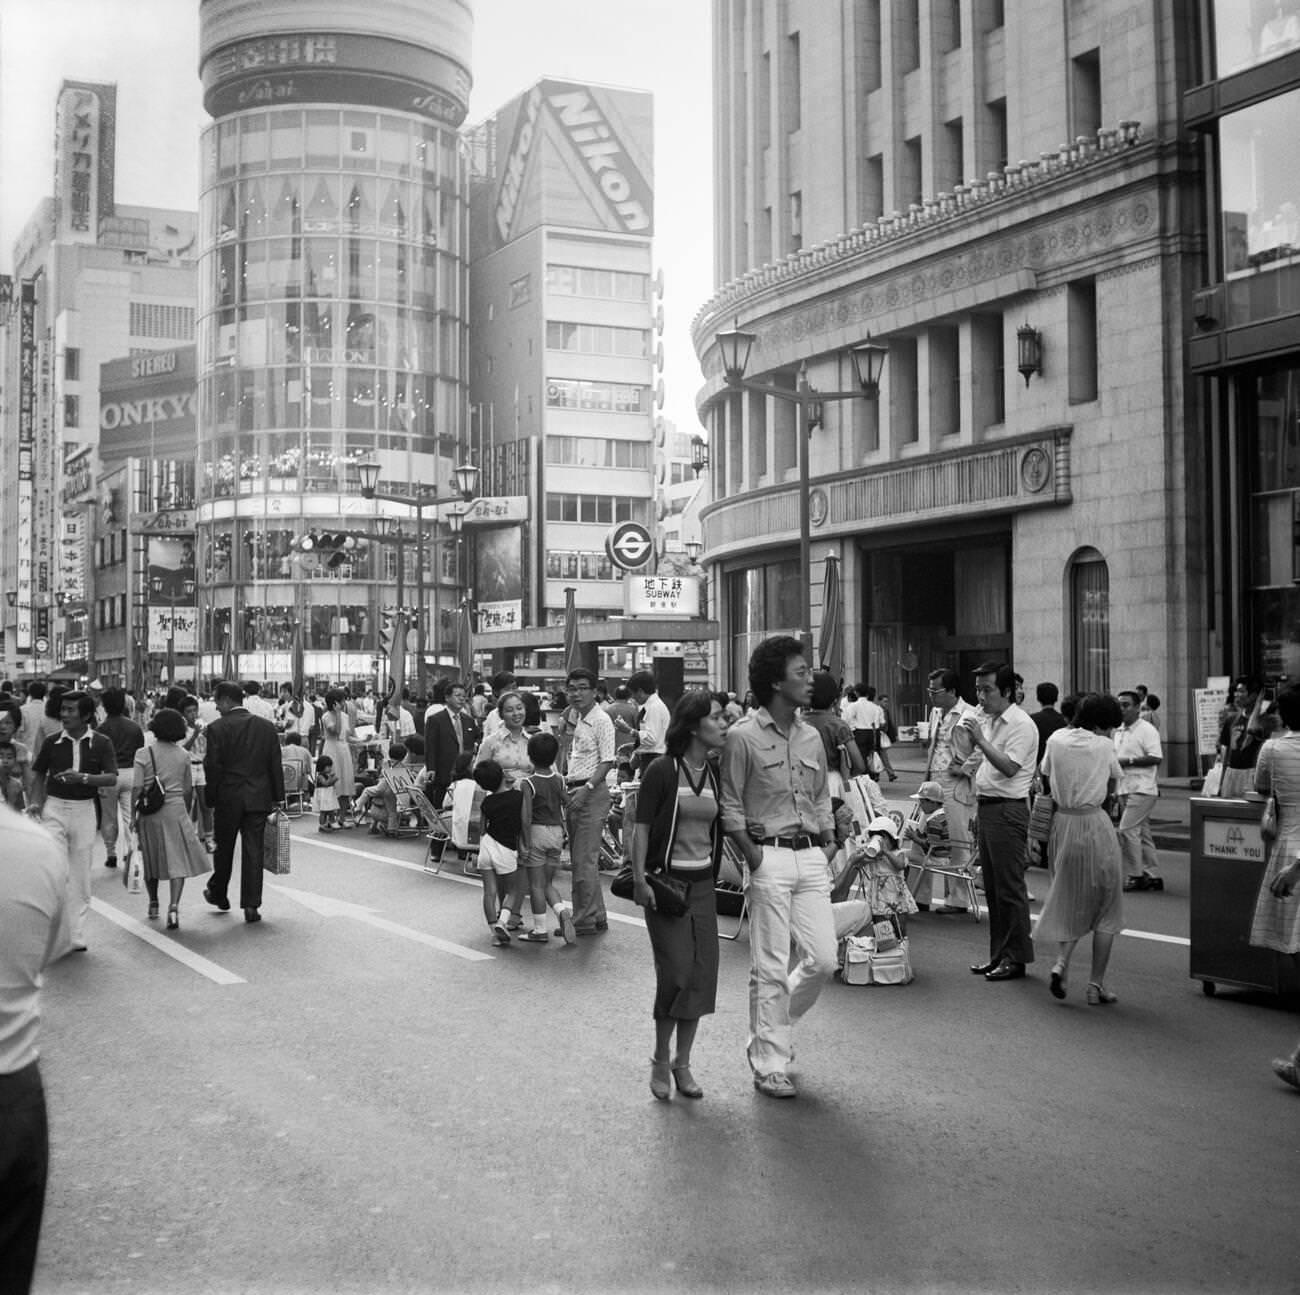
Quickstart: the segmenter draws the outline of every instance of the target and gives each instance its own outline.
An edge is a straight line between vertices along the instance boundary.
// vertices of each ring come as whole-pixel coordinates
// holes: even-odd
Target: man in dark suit
[[[260,921],[265,823],[270,812],[284,797],[282,758],[278,736],[273,723],[246,710],[242,685],[227,681],[216,685],[215,701],[220,717],[207,728],[207,752],[204,761],[207,803],[214,811],[215,850],[213,874],[203,898],[224,912],[229,909],[228,889],[232,873],[236,836],[241,846],[241,905],[247,922]]]
[[[457,757],[463,753],[475,751],[481,738],[481,729],[468,710],[466,690],[464,684],[454,684],[448,689],[445,708],[434,715],[426,724],[426,766],[429,771],[429,795],[434,806],[440,807],[451,782]]]

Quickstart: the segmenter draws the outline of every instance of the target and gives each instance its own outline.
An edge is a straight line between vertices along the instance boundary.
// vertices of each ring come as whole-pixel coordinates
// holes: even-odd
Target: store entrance
[[[930,671],[947,667],[959,671],[961,696],[973,702],[973,670],[989,659],[1011,661],[1011,536],[1006,530],[954,538],[912,541],[888,547],[862,549],[866,658],[861,679],[889,697],[896,723],[901,727],[923,722],[929,710],[925,687]]]

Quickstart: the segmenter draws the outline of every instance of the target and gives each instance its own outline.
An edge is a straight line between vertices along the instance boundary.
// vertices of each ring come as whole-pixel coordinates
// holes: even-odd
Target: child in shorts
[[[505,899],[511,877],[517,871],[523,794],[517,789],[504,789],[504,770],[498,762],[490,759],[479,763],[473,770],[474,781],[487,793],[481,805],[482,830],[479,845],[479,868],[483,883],[483,909],[496,946],[505,946],[511,942],[508,926],[509,911]]]
[[[527,750],[534,771],[519,783],[522,797],[520,846],[528,881],[534,929],[521,938],[530,942],[549,942],[546,926],[546,909],[549,904],[559,921],[559,933],[570,946],[577,941],[570,903],[562,899],[554,881],[560,862],[567,794],[563,779],[554,770],[560,744],[553,734],[543,732],[530,737]]]

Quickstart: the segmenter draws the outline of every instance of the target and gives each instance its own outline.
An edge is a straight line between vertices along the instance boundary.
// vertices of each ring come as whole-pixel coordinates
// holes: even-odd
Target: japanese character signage
[[[99,217],[112,214],[115,141],[115,86],[90,83],[64,82],[58,99],[56,153],[56,192],[60,238],[69,242],[97,242]]]
[[[508,631],[520,629],[523,625],[522,600],[505,600],[499,601],[479,602],[477,606],[477,628],[479,632],[500,631]]]
[[[19,321],[18,464],[17,592],[16,614],[17,626],[17,650],[21,654],[30,653],[33,634],[33,575],[35,522],[35,451],[36,353],[35,320],[36,295],[34,281],[23,280],[20,290]]]
[[[168,641],[172,638],[172,650],[179,655],[194,655],[198,650],[197,627],[197,610],[192,606],[151,605],[148,609],[148,652],[153,653],[165,653],[168,649]]]
[[[629,575],[624,581],[626,613],[631,616],[642,615],[659,615],[689,617],[700,616],[700,577],[668,575],[661,576],[645,575]]]
[[[493,526],[527,521],[529,515],[528,496],[485,496],[477,498],[468,504],[463,514],[463,524],[467,526],[476,525]]]
[[[192,538],[195,528],[196,514],[194,509],[165,509],[150,513],[133,514],[130,520],[131,532],[137,534],[156,534],[183,535],[187,538]]]

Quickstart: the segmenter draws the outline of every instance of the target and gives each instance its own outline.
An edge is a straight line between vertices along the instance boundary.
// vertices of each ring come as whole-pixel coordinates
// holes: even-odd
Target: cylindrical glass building
[[[471,23],[468,0],[265,0],[201,0],[201,73],[212,126],[203,134],[197,331],[200,629],[203,673],[287,681],[297,664],[309,679],[360,680],[373,676],[382,608],[393,603],[400,554],[406,591],[416,589],[416,545],[324,541],[304,555],[294,541],[308,532],[339,539],[345,531],[384,532],[391,513],[413,535],[417,521],[407,509],[361,500],[357,463],[379,461],[381,492],[454,494],[451,478],[466,424],[467,202],[458,128],[467,112]],[[439,614],[457,606],[455,553],[433,542],[433,509],[426,512],[425,583],[430,646],[439,644]]]

